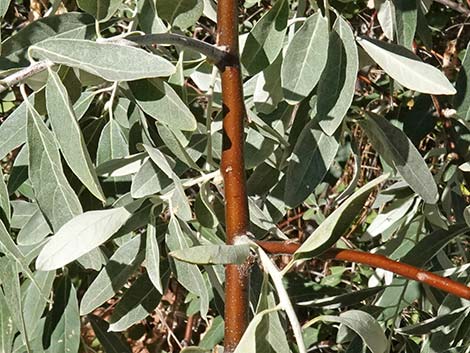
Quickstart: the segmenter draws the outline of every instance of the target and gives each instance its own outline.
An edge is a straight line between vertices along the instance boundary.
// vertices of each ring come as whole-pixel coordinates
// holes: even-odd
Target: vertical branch
[[[223,125],[224,132],[221,171],[224,179],[225,199],[225,209],[227,244],[232,244],[236,236],[246,234],[248,227],[248,206],[246,190],[243,147],[244,143],[244,128],[245,110],[243,96],[238,43],[238,0],[218,0],[218,45],[225,47],[228,53],[227,60],[220,66],[221,72],[224,120]],[[225,339],[224,344],[226,353],[233,352],[241,338],[248,324],[248,303],[249,273],[243,265],[227,265],[226,270],[225,305]]]

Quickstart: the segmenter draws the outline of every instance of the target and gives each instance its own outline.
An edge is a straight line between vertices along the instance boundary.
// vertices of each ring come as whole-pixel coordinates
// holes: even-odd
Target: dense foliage
[[[224,189],[220,172],[223,108],[217,63],[224,50],[216,45],[216,2],[212,0],[0,0],[1,51],[0,196],[0,352],[222,352],[224,314],[224,264],[251,260],[251,323],[236,352],[423,352],[469,352],[470,302],[380,269],[325,259],[323,252],[332,246],[373,252],[468,283],[468,235],[470,219],[470,58],[467,54],[469,3],[464,1],[400,0],[304,0],[246,1],[239,4],[240,41],[246,111],[245,158],[252,238],[243,238],[238,245],[225,246]],[[266,255],[253,238],[296,241],[302,244],[293,257]]]

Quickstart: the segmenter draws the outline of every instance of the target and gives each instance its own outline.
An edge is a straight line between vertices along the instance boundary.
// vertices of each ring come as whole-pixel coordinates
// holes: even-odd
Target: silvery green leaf
[[[30,281],[23,282],[22,289],[25,287],[23,303],[23,315],[25,319],[26,332],[30,338],[32,334],[36,329],[47,305],[47,301],[46,299],[50,297],[50,293],[52,289],[55,276],[55,271],[38,271],[33,275],[38,285],[38,288]]]
[[[373,353],[384,353],[388,346],[388,341],[384,334],[383,330],[377,321],[368,313],[358,310],[349,310],[337,316],[325,315],[321,316],[322,321],[341,323],[357,333],[362,339],[366,345],[371,351]]]
[[[158,121],[166,124],[178,130],[192,131],[196,129],[196,119],[185,103],[181,99],[168,83],[154,78],[153,80],[141,80],[129,83],[130,88],[138,106],[147,114]]]
[[[377,287],[367,288],[350,292],[312,300],[299,302],[296,304],[303,306],[321,307],[327,309],[334,309],[351,306],[357,304],[366,299],[371,297],[384,290],[384,287]]]
[[[124,331],[136,323],[144,319],[153,312],[160,302],[162,295],[154,286],[150,280],[148,274],[143,274],[138,278],[124,294],[114,309],[110,319],[109,331]],[[167,278],[169,274],[167,270],[165,274]]]
[[[399,199],[394,201],[389,205],[381,212],[377,216],[367,228],[366,234],[372,237],[374,237],[384,232],[390,227],[401,219],[406,216],[409,210],[415,201],[415,197],[409,197],[405,199]]]
[[[200,313],[203,318],[206,317],[209,306],[209,294],[205,284],[205,281],[200,270],[197,266],[176,260],[174,263],[178,282],[190,292],[198,296],[200,300]],[[188,249],[191,245],[187,235],[183,233],[179,222],[175,217],[171,217],[168,227],[168,233],[166,237],[166,243],[170,251],[174,251],[182,249]]]
[[[81,325],[78,307],[77,293],[69,278],[66,277],[61,279],[54,296],[54,304],[46,319],[45,327],[49,327],[53,330],[50,336],[45,338],[45,345],[48,349],[46,353],[78,352],[80,344],[80,331]]]
[[[398,332],[411,335],[422,335],[427,334],[452,323],[457,320],[462,316],[468,316],[468,308],[464,307],[459,308],[454,310],[449,313],[433,317],[422,321],[417,324],[412,325],[403,327],[397,329]]]
[[[127,209],[123,207],[94,211],[88,211],[72,219],[62,226],[41,250],[36,262],[36,267],[43,271],[57,269],[71,262],[107,241],[129,218],[131,214]]]
[[[396,17],[396,22],[397,40],[398,44],[402,45],[407,48],[411,49],[412,45],[415,35],[417,26],[418,12],[418,7],[417,0],[394,0]]]
[[[2,170],[0,167],[0,220],[2,220],[5,224],[9,226],[11,221],[11,211],[9,199],[9,195],[6,183],[5,182],[4,175]]]
[[[151,159],[147,159],[142,165],[138,171],[133,178],[131,186],[131,195],[135,198],[140,198],[157,193],[173,183],[173,180],[167,177],[164,172],[160,169],[153,163]]]
[[[392,0],[386,0],[382,2],[377,10],[377,18],[380,25],[385,35],[388,39],[392,40],[394,39],[395,25],[395,6]]]
[[[187,165],[187,166],[197,170],[202,170],[196,163],[202,153],[191,153],[195,150],[191,151],[188,147],[189,141],[185,141],[186,145],[182,145],[180,137],[182,133],[171,129],[170,126],[160,124],[156,126],[160,136],[164,142],[166,146],[176,157]]]
[[[148,34],[163,33],[167,31],[166,26],[162,20],[158,15],[155,0],[142,0],[137,3],[138,9],[138,15],[139,24],[143,31]]]
[[[97,175],[105,177],[117,177],[131,175],[137,173],[140,168],[144,163],[147,159],[146,158],[145,153],[137,153],[135,154],[126,156],[107,160],[99,165],[96,169]],[[119,135],[118,142],[111,148],[118,147],[116,148],[122,151],[118,151],[117,155],[127,153],[127,148],[125,139],[120,132]],[[102,158],[110,158],[111,152],[107,151],[103,151],[103,155]]]
[[[156,2],[156,8],[159,16],[173,26],[184,30],[195,24],[203,12],[204,5],[202,0],[160,0]]]
[[[174,187],[169,200],[169,205],[171,214],[178,216],[178,218],[184,221],[190,221],[192,218],[192,212],[190,204],[180,180],[175,174],[173,178]]]
[[[210,184],[207,182],[200,185],[199,192],[196,198],[194,205],[194,210],[196,218],[201,225],[208,228],[215,228],[219,223],[217,216],[215,213],[211,200],[211,195]]]
[[[77,120],[80,120],[86,112],[90,106],[94,99],[96,95],[94,92],[84,91],[81,95],[77,101],[73,104],[73,109]]]
[[[141,237],[137,236],[120,246],[111,257],[106,265],[90,285],[83,296],[80,306],[80,314],[84,315],[89,313],[114,296],[117,291],[121,289],[142,262],[144,258],[143,241]]]
[[[17,330],[13,324],[13,318],[10,312],[11,309],[5,299],[3,292],[0,292],[0,351],[4,353],[11,353],[14,336]]]
[[[422,156],[407,136],[401,130],[394,126],[386,119],[376,114],[369,113],[367,118],[360,122],[371,142],[373,146],[389,165],[394,166],[413,191],[423,198],[426,203],[436,203],[438,198],[438,190],[432,174]]]
[[[10,4],[11,0],[0,0],[0,18],[3,18],[7,11]]]
[[[0,58],[0,70],[5,70],[18,67],[18,65],[23,66],[29,66],[29,61],[26,54],[29,47],[42,41],[53,38],[72,38],[81,39],[90,37],[90,32],[93,36],[95,23],[93,17],[83,13],[73,12],[40,18],[32,22],[12,36],[6,39],[2,44],[2,54]]]
[[[26,142],[26,130],[28,109],[27,108],[28,102],[22,102],[0,125],[0,158],[4,158],[9,152]],[[34,104],[35,96],[35,92],[28,97],[28,101],[32,104]]]
[[[105,162],[126,157],[129,153],[128,148],[129,150],[128,143],[118,123],[112,118],[105,126],[101,132],[100,138],[99,140],[97,153],[96,162],[99,168]]]
[[[240,245],[204,245],[191,247],[173,251],[169,255],[181,261],[196,264],[242,264],[247,258],[250,252],[249,244],[242,244]]]
[[[109,20],[113,15],[122,4],[122,0],[77,0],[78,7],[84,11],[94,16],[97,20],[102,21]]]
[[[343,119],[351,105],[354,95],[359,61],[358,56],[357,47],[354,41],[354,35],[350,26],[342,17],[338,17],[333,26],[333,30],[330,34],[328,53],[328,60],[319,82],[317,93],[317,118],[320,126],[328,135],[332,135],[341,124]]]
[[[148,277],[153,285],[158,291],[159,293],[163,294],[163,288],[160,273],[160,252],[158,244],[157,236],[156,221],[156,217],[152,210],[150,214],[149,224],[147,225],[146,240],[145,267],[147,268]]]
[[[113,332],[109,332],[109,326],[108,322],[95,315],[89,314],[87,317],[90,322],[97,339],[98,339],[104,348],[106,353],[132,353],[131,349],[124,339],[120,333]]]
[[[152,147],[148,145],[143,145],[144,148],[153,162],[165,173],[168,178],[172,178],[174,175],[173,166],[174,168],[174,161],[171,166],[169,161],[167,156],[166,156],[157,148]]]
[[[8,306],[12,320],[9,324],[15,326],[17,330],[19,330],[23,336],[27,335],[25,321],[23,315],[23,307],[19,277],[19,271],[17,262],[9,257],[5,256],[0,258],[0,282],[2,283],[3,293],[5,294],[4,298]]]
[[[456,93],[456,90],[441,71],[434,67],[421,61],[415,54],[405,48],[398,45],[377,40],[370,38],[362,37],[357,39],[358,43],[377,64],[381,66],[383,70],[399,83],[409,89],[424,93],[439,95],[452,95]]]
[[[61,159],[54,135],[46,126],[41,117],[31,105],[28,105],[28,115],[27,130],[29,157],[29,178],[35,191],[35,197],[42,211],[51,224],[54,231],[56,231],[69,220],[82,213],[82,209],[79,199],[69,184],[62,169]]]
[[[320,130],[314,121],[310,121],[303,129],[295,145],[286,174],[285,201],[289,206],[294,207],[306,199],[314,190],[317,185],[322,181],[329,169],[339,148],[339,144],[334,136],[329,136]]]
[[[288,1],[284,0],[277,0],[273,7],[261,17],[250,32],[245,43],[241,57],[241,63],[250,75],[254,75],[268,66],[276,59],[281,50],[287,28],[288,12]]]
[[[21,229],[17,237],[17,243],[20,245],[31,245],[36,244],[42,241],[47,235],[51,233],[50,227],[43,215],[38,208],[31,217]]]
[[[457,111],[457,115],[466,121],[470,121],[470,42],[467,46],[466,50],[459,73],[456,84],[457,93],[455,96],[453,101],[454,107]],[[0,132],[2,127],[0,126]]]
[[[78,68],[109,81],[129,81],[153,77],[169,76],[175,72],[175,68],[170,62],[163,58],[149,53],[142,49],[134,47],[104,42],[100,43],[88,40],[68,39],[57,38],[44,41],[36,44],[29,48],[29,54],[38,59],[46,59],[56,63]]]
[[[233,353],[256,353],[260,351],[257,348],[257,332],[259,324],[266,324],[266,321],[263,321],[263,318],[273,312],[274,310],[272,308],[264,310],[258,313],[253,317]],[[263,349],[269,349],[268,344],[265,340]]]
[[[253,97],[253,100],[257,111],[263,113],[268,114],[275,110],[278,104],[283,98],[283,93],[281,85],[281,72],[280,74],[282,59],[282,55],[279,55],[277,59],[270,65],[261,72],[256,75],[256,85]]]
[[[373,189],[388,178],[387,174],[376,178],[360,188],[344,202],[320,224],[294,254],[295,259],[310,258],[319,254],[333,246],[349,227],[363,206],[369,195]]]
[[[63,155],[69,167],[79,179],[95,197],[104,202],[105,198],[89,154],[74,112],[69,99],[67,91],[56,72],[49,70],[49,78],[46,87],[46,100],[48,113],[54,132]]]
[[[282,66],[281,76],[284,95],[287,101],[292,104],[297,103],[307,96],[311,92],[318,82],[324,67],[327,62],[328,44],[329,38],[328,22],[326,18],[321,15],[319,10],[314,15],[309,17],[295,34],[288,46],[285,55]]]

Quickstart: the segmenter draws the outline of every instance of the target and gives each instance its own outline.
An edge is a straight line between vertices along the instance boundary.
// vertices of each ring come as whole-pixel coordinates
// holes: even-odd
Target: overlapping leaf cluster
[[[90,325],[105,352],[131,352],[122,336],[151,315],[160,331],[172,331],[164,323],[161,299],[177,283],[183,289],[186,314],[200,317],[199,327],[208,326],[202,339],[195,334],[185,351],[210,352],[223,344],[224,281],[223,264],[242,262],[256,247],[252,243],[224,246],[224,194],[219,169],[221,155],[223,110],[219,74],[213,63],[192,47],[154,45],[142,47],[124,39],[128,36],[165,32],[196,36],[215,44],[216,4],[213,0],[115,0],[107,1],[77,0],[77,5],[53,0],[41,17],[22,28],[10,28],[1,45],[0,70],[3,78],[38,61],[47,63],[47,68],[1,94],[4,117],[0,126],[0,157],[4,160],[0,181],[0,351],[5,352],[80,352],[93,343],[79,337]],[[303,213],[304,242],[293,258],[303,262],[318,256],[331,246],[354,246],[466,281],[468,244],[463,240],[470,223],[469,199],[470,145],[470,54],[463,55],[458,78],[446,77],[439,66],[422,53],[431,52],[433,32],[427,21],[443,7],[429,1],[374,0],[366,6],[359,1],[318,2],[278,0],[268,3],[246,2],[241,9],[241,60],[247,116],[245,154],[252,234],[258,239],[287,239],[297,234],[278,225],[295,210]],[[309,262],[286,274],[264,263],[263,268],[272,276],[274,287],[255,265],[253,272],[253,319],[236,352],[301,352],[328,339],[332,346],[352,352],[464,352],[468,344],[468,303],[379,271],[334,265],[321,274]],[[9,24],[14,13],[26,12],[25,2],[0,0],[0,16]],[[355,14],[361,10],[372,18],[370,23]],[[458,23],[459,17],[451,12],[449,18]],[[100,317],[103,308],[110,316]]]

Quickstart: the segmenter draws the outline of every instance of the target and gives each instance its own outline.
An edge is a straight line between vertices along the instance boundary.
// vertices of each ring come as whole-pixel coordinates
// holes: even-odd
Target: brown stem
[[[465,6],[458,3],[454,1],[450,0],[435,0],[435,1],[444,5],[450,8],[467,16],[470,16],[470,9],[466,8]]]
[[[238,36],[238,0],[219,0],[218,4],[217,23],[218,45],[224,47],[228,51],[229,59],[221,69],[221,75],[224,121],[223,119],[223,140],[221,170],[224,180],[225,199],[226,239],[227,244],[233,244],[234,238],[247,233],[249,224],[248,206],[246,188],[243,148],[244,142],[243,138],[244,130],[245,109],[243,97],[241,74],[239,59]],[[240,340],[248,324],[248,303],[249,273],[244,265],[226,265],[225,294],[225,332],[224,345],[226,353],[233,352]]]
[[[407,264],[392,260],[382,255],[368,253],[360,251],[331,248],[321,255],[322,258],[353,262],[368,265],[375,268],[381,268],[409,279],[418,281],[465,299],[470,299],[470,288],[463,284]],[[299,244],[282,242],[266,241],[258,241],[257,244],[267,252],[277,254],[281,253],[288,254],[293,254],[300,246]]]
[[[190,345],[192,340],[193,325],[194,319],[194,315],[190,315],[187,320],[187,324],[186,325],[184,338],[183,342],[183,346],[185,346],[185,347]]]

